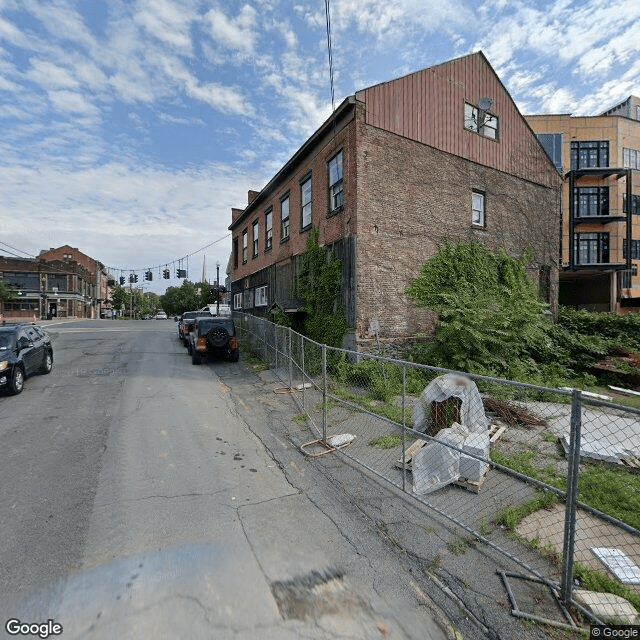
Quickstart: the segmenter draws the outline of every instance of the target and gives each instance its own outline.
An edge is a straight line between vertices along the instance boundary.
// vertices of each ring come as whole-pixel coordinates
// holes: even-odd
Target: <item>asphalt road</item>
[[[219,362],[194,366],[177,338],[173,321],[82,321],[45,326],[54,341],[54,367],[51,375],[30,377],[21,396],[0,396],[0,616],[6,638],[6,620],[63,626],[62,638],[118,639],[165,638],[404,638],[439,639],[453,637],[453,628],[412,576],[413,567],[398,562],[398,552],[375,523],[320,469],[307,461],[286,437],[286,430],[269,428],[274,417],[282,428],[289,408],[245,365]]]

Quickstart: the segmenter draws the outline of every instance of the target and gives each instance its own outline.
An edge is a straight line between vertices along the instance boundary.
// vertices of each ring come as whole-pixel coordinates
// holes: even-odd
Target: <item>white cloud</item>
[[[197,17],[190,6],[182,3],[165,0],[145,0],[144,4],[139,2],[140,9],[135,15],[134,20],[145,28],[148,32],[173,49],[185,55],[192,55],[193,45],[190,33],[190,27],[193,20]]]
[[[76,114],[95,115],[99,114],[99,109],[89,102],[83,94],[76,92],[60,90],[62,91],[51,91],[48,95],[52,104],[58,111],[69,112]]]
[[[210,27],[210,34],[214,40],[225,47],[247,53],[253,53],[254,51],[257,39],[257,33],[255,29],[257,13],[255,9],[249,5],[244,5],[235,19],[228,18],[226,14],[217,9],[212,9],[205,15]]]
[[[78,86],[78,82],[67,69],[61,67],[47,60],[31,59],[31,69],[27,72],[26,77],[44,88],[61,88],[74,89]]]

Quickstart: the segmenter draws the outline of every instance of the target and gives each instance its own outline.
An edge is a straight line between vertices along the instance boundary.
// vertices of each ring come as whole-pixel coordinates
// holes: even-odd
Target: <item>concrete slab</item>
[[[574,599],[585,608],[590,611],[600,619],[609,622],[615,622],[623,624],[640,624],[640,615],[628,601],[620,597],[613,594],[603,593],[597,593],[581,589],[573,590]]]

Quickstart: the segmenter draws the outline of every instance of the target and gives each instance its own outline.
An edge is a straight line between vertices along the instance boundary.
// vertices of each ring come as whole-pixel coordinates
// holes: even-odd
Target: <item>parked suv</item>
[[[195,318],[202,316],[211,317],[209,311],[185,311],[178,321],[178,338],[182,341],[185,346],[187,346],[187,339],[193,325]]]
[[[8,324],[0,326],[0,389],[5,390],[12,394],[18,394],[22,392],[25,378],[35,373],[49,374],[52,369],[53,363],[53,352],[50,338],[39,326],[32,324]]]
[[[239,348],[234,321],[227,317],[197,317],[194,322],[192,331],[188,334],[188,350],[192,358],[192,363],[196,365],[201,363],[202,359],[206,359],[211,356],[228,359],[233,362],[237,362],[239,358]]]

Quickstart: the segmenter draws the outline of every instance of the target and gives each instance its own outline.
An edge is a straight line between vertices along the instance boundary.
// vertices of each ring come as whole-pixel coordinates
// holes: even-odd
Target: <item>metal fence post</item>
[[[306,409],[305,404],[305,346],[304,342],[305,338],[301,335],[301,366],[302,388],[302,408],[304,413]]]
[[[322,392],[323,396],[322,402],[323,406],[322,427],[322,438],[324,442],[326,442],[327,434],[326,435],[327,425],[327,368],[326,345],[322,343],[322,364],[323,386]]]
[[[402,488],[403,492],[406,491],[406,477],[407,473],[406,464],[406,444],[405,440],[406,434],[406,416],[405,412],[406,406],[406,362],[402,369],[402,438],[401,436],[402,444]]]
[[[289,367],[289,388],[292,389],[293,387],[293,364],[292,341],[292,331],[291,327],[288,327],[288,345]]]
[[[582,414],[581,391],[573,389],[572,398],[570,428],[570,442],[567,481],[567,495],[565,517],[563,548],[563,559],[561,593],[564,604],[569,605],[572,597],[574,552],[576,528],[576,508],[578,490],[581,438],[581,426]]]

